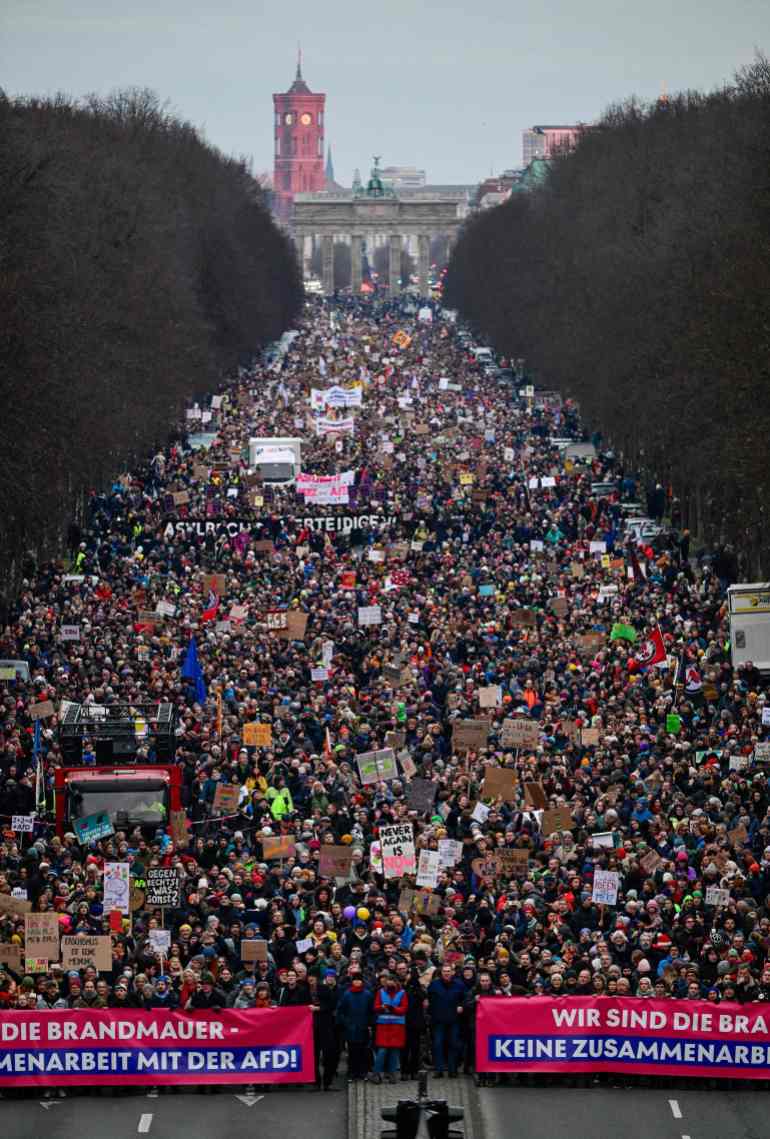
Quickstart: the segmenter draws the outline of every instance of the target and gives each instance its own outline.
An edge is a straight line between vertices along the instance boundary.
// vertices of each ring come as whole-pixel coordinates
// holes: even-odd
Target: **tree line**
[[[558,388],[578,402],[585,417],[621,455],[626,468],[669,487],[680,523],[709,545],[732,544],[739,553],[740,573],[751,578],[770,572],[770,190],[770,63],[761,56],[729,85],[708,95],[691,91],[648,106],[632,100],[610,109],[596,126],[586,129],[575,151],[557,156],[542,187],[514,195],[503,205],[471,218],[453,250],[446,285],[445,300],[506,356],[525,358],[540,385]]]
[[[185,403],[209,390],[292,323],[302,303],[302,283],[290,241],[274,224],[245,161],[224,156],[146,91],[124,91],[105,98],[9,98],[0,91],[0,384],[4,446],[0,451],[0,600],[17,588],[25,559],[49,556],[60,548],[62,533],[91,488],[99,488],[164,441]]]

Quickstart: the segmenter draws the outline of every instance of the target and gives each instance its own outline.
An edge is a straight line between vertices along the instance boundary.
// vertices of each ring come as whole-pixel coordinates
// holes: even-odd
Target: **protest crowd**
[[[650,493],[661,518],[672,506],[663,487],[647,487],[596,439],[597,457],[565,462],[555,438],[587,439],[577,408],[564,400],[523,396],[510,374],[487,375],[438,306],[343,300],[309,303],[297,336],[188,414],[183,430],[144,466],[90,497],[87,516],[70,530],[71,556],[57,564],[29,565],[21,594],[0,632],[0,658],[26,662],[29,674],[1,680],[0,1010],[129,1008],[194,1010],[309,1005],[313,1011],[319,1087],[411,1076],[428,1064],[438,1077],[474,1070],[474,1008],[482,995],[608,995],[746,1002],[770,1000],[770,796],[762,743],[770,733],[767,685],[754,667],[731,668],[724,592],[735,571],[728,553],[697,559],[687,534],[665,529],[649,545],[623,535],[624,504]],[[146,705],[173,703],[184,818],[124,825],[88,842],[53,823],[53,772],[64,764],[57,721],[70,706]],[[75,968],[24,943],[38,916],[54,914],[62,937],[111,937],[110,961]],[[303,477],[294,485],[269,485],[248,469],[251,437],[300,437]],[[142,885],[158,867],[174,872],[181,888],[170,906],[143,905]],[[125,914],[105,905],[104,888],[114,862],[130,865],[131,902]],[[138,739],[137,764],[158,764],[154,745]],[[95,742],[85,738],[82,764],[96,764]],[[214,437],[207,450],[190,446],[206,430]],[[13,830],[15,817],[32,817],[31,831]],[[78,626],[78,639],[62,640],[61,626]]]

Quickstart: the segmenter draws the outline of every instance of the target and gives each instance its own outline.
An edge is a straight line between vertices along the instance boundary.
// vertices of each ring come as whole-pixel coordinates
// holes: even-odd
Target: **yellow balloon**
[[[361,921],[366,921],[370,918],[370,914],[369,910],[365,907],[359,907],[357,911],[357,916]]]

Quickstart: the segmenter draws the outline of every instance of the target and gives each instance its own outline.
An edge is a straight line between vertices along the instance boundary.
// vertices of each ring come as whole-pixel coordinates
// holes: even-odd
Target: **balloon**
[[[356,914],[355,906],[349,905],[343,909],[343,915],[347,920],[351,920]]]
[[[367,921],[370,916],[369,910],[365,907],[359,907],[356,912],[358,918],[362,921]]]

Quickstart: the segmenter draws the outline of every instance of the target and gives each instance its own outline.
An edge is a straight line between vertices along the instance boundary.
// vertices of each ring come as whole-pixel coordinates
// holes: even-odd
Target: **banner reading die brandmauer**
[[[625,1072],[629,1074],[768,1079],[770,1075],[770,1003],[712,1005],[705,1001],[599,997],[548,998],[494,998],[482,998],[477,1005],[476,1069],[481,1072]]]
[[[264,1009],[250,1009],[192,1013],[109,1009],[17,1012],[0,1013],[0,1087],[100,1085],[271,1083],[312,1083],[316,1079],[310,1006]]]

